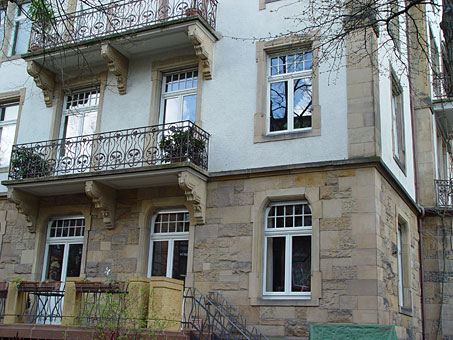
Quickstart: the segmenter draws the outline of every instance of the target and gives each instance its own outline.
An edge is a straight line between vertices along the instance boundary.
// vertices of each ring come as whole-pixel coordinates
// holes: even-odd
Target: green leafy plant
[[[13,178],[18,179],[33,178],[38,177],[42,177],[51,175],[52,171],[51,166],[47,163],[42,154],[36,152],[30,148],[24,148],[22,149],[16,150],[13,154],[11,161],[11,174]]]
[[[17,288],[18,287],[20,286],[22,282],[26,281],[26,279],[20,277],[16,277],[18,278],[13,279],[12,278],[9,282],[13,284],[16,284]]]
[[[177,162],[186,160],[188,157],[196,161],[200,160],[206,147],[206,142],[199,136],[195,133],[193,128],[188,128],[186,129],[177,129],[163,136],[160,142],[160,147],[162,151],[164,159]]]
[[[45,29],[54,23],[55,14],[50,4],[45,0],[31,0],[29,11],[29,15],[31,19],[41,25]]]

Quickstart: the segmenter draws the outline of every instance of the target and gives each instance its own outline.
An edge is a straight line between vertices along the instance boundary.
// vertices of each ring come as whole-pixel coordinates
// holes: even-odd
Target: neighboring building
[[[73,15],[56,16],[48,26],[32,28],[23,14],[28,4],[0,3],[2,58],[0,62],[0,161],[3,195],[0,205],[0,279],[67,280],[70,276],[104,280],[106,268],[112,278],[123,280],[135,277],[166,276],[183,280],[186,286],[221,293],[265,334],[274,337],[308,337],[310,323],[338,323],[394,325],[399,339],[422,339],[423,329],[428,339],[435,339],[442,319],[441,334],[447,339],[453,336],[451,289],[451,184],[449,170],[451,159],[452,101],[432,81],[437,79],[423,59],[411,63],[411,80],[400,62],[379,53],[371,63],[367,50],[385,36],[372,31],[346,41],[342,65],[332,80],[329,61],[318,62],[319,37],[294,35],[258,41],[249,38],[297,31],[299,23],[286,19],[302,8],[304,3],[282,6],[291,0],[198,0],[192,9],[188,0],[155,0],[122,1],[87,10],[75,0],[66,3]],[[442,61],[437,18],[422,17],[430,46],[431,62],[441,73]]]

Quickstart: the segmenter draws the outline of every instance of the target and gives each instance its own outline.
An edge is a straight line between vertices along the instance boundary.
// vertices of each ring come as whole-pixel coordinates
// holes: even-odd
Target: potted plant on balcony
[[[171,131],[163,136],[160,142],[160,147],[164,160],[174,163],[177,162],[182,162],[188,160],[192,160],[199,161],[206,147],[206,143],[200,136],[195,133],[193,128],[178,128],[172,131]]]
[[[21,179],[41,177],[49,176],[52,172],[51,166],[46,161],[43,155],[35,151],[31,148],[22,148],[20,149],[13,150],[12,157],[11,161],[10,176],[15,179]]]
[[[80,293],[89,293],[93,292],[104,293],[114,293],[125,292],[127,287],[127,282],[123,281],[115,281],[109,280],[105,282],[99,281],[93,281],[84,280],[80,281],[75,282],[76,291]]]

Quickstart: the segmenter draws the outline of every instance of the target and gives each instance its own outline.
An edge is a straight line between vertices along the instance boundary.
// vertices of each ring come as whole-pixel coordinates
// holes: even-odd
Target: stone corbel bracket
[[[184,192],[186,196],[187,201],[191,203],[193,207],[195,225],[205,224],[206,207],[207,183],[201,179],[190,172],[185,171],[178,174],[178,182],[179,186]]]
[[[53,96],[55,87],[55,74],[41,65],[34,61],[28,61],[27,64],[27,71],[29,75],[33,77],[37,87],[43,91],[44,100],[47,107],[52,107]]]
[[[188,36],[189,40],[193,43],[196,55],[200,60],[201,64],[202,72],[204,79],[208,80],[212,79],[212,71],[214,48],[214,40],[205,32],[196,25],[192,25],[188,27]]]
[[[22,191],[18,189],[14,189],[10,188],[8,191],[7,197],[10,202],[15,204],[17,209],[19,213],[25,215],[26,219],[26,226],[30,233],[34,233],[36,230],[36,225],[39,207],[39,199],[35,196]]]
[[[113,189],[99,182],[95,181],[86,181],[85,184],[85,191],[88,196],[93,199],[93,202],[96,208],[101,209],[104,224],[107,229],[114,229],[116,201],[116,191]]]
[[[108,65],[109,70],[116,77],[118,90],[120,95],[126,94],[127,83],[128,71],[129,60],[117,50],[108,44],[102,44],[101,47],[101,55]]]

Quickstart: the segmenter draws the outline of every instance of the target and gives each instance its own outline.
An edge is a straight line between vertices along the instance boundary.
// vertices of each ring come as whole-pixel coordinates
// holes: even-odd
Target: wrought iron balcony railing
[[[129,31],[148,28],[153,25],[160,24],[196,15],[200,17],[215,30],[216,23],[217,0],[121,0],[103,4],[101,0],[95,7],[67,14],[56,16],[47,22],[37,22],[33,25],[29,51],[34,51],[83,41],[94,38],[102,38],[117,33],[125,34]]]
[[[436,203],[437,207],[444,208],[453,208],[453,181],[447,180],[435,180],[436,190]]]
[[[441,73],[439,74],[434,76],[433,83],[433,94],[434,98],[440,99],[441,98],[448,98],[453,97],[453,84],[451,84],[451,81],[448,75],[449,74]]]
[[[121,130],[77,137],[14,145],[12,150],[9,173],[9,180],[16,180],[85,173],[110,170],[127,169],[181,162],[190,162],[206,170],[208,166],[208,159],[209,133],[189,121],[131,129]]]

